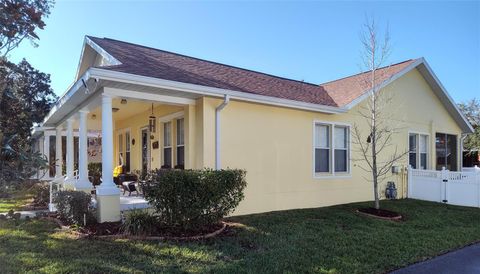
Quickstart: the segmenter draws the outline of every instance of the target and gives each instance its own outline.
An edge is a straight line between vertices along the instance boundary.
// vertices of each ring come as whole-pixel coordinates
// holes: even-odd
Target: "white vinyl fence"
[[[477,168],[465,169],[461,172],[453,172],[444,169],[440,171],[428,170],[420,170],[409,168],[408,171],[408,197],[410,198],[438,202],[442,202],[454,205],[476,207],[480,207],[480,170],[477,166]]]

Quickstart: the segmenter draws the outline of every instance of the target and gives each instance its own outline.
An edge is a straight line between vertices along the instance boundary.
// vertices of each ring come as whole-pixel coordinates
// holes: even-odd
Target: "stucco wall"
[[[366,105],[366,100],[347,113],[332,115],[263,105],[232,100],[228,106],[221,112],[221,167],[240,168],[247,170],[247,187],[244,200],[234,214],[244,214],[296,208],[318,207],[351,202],[371,200],[373,196],[372,184],[364,179],[368,174],[361,170],[356,162],[351,162],[351,175],[342,177],[322,178],[314,178],[313,167],[313,122],[317,121],[346,123],[352,125],[357,123],[366,139],[366,122],[357,112]],[[461,131],[429,86],[417,70],[413,70],[394,82],[383,93],[393,101],[385,117],[393,116],[387,120],[399,130],[394,136],[390,152],[396,147],[399,152],[405,152],[407,148],[409,131],[426,133],[430,134],[429,169],[435,169],[435,133],[439,132],[460,135]],[[185,156],[186,168],[215,167],[215,108],[222,103],[222,99],[205,97],[198,99],[195,106],[162,106],[155,108],[155,116],[160,117],[183,110],[185,114]],[[120,129],[130,128],[132,137],[137,141],[131,150],[131,162],[132,170],[141,168],[141,143],[140,128],[147,125],[149,110],[144,113],[119,121],[115,121],[115,133]],[[162,138],[162,127],[159,122],[155,140],[159,140],[160,148],[152,151],[152,168],[159,168],[161,164]],[[389,175],[385,181],[395,181],[400,197],[405,196],[406,174]],[[357,147],[352,144],[351,155],[352,160],[360,158]],[[404,169],[407,164],[407,156],[396,165]],[[117,135],[115,135],[115,153],[117,153]],[[175,145],[175,128],[173,128],[173,145]]]
[[[299,208],[315,207],[359,201],[371,200],[373,196],[372,185],[363,178],[370,176],[360,169],[355,161],[351,165],[351,176],[339,178],[326,178],[318,179],[313,177],[313,121],[318,121],[347,123],[351,125],[358,124],[365,136],[365,121],[358,113],[359,109],[365,105],[365,101],[347,113],[332,115],[233,101],[221,113],[221,149],[222,167],[239,168],[246,169],[248,185],[245,199],[234,214],[240,214]],[[390,151],[396,147],[399,152],[407,151],[408,131],[430,133],[430,168],[435,168],[435,131],[460,135],[461,131],[418,71],[413,70],[395,82],[384,91],[393,101],[390,110],[396,114],[390,120],[398,130],[394,137]],[[215,107],[221,103],[221,99],[205,98],[203,102],[203,134],[204,166],[214,167],[214,119]],[[404,187],[405,183],[401,174],[391,176],[384,181],[393,180],[399,189],[399,195],[403,196],[406,191]],[[351,158],[356,159],[361,157],[352,143]],[[405,168],[407,162],[407,156],[398,165]]]

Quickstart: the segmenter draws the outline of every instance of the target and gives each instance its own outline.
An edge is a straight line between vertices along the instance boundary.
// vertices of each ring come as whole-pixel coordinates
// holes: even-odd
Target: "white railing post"
[[[441,174],[441,181],[442,179],[441,187],[441,193],[440,202],[448,203],[447,195],[448,196],[447,186],[449,175],[449,171],[444,167],[442,167]]]
[[[412,179],[412,169],[411,165],[408,165],[407,170],[407,198],[412,198],[412,188],[413,184]]]
[[[53,210],[53,206],[54,208],[53,203],[53,181],[49,181],[49,211],[52,212]]]
[[[475,166],[476,170],[475,171],[475,175],[474,179],[476,184],[477,184],[477,199],[479,209],[480,207],[480,169],[477,170],[477,166]]]

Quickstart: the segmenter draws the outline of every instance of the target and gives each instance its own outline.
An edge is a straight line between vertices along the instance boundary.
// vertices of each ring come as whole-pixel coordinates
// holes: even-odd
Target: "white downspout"
[[[230,100],[230,96],[229,95],[225,95],[224,100],[221,105],[220,105],[216,108],[215,117],[215,167],[216,171],[221,169],[220,154],[220,111],[226,107]]]

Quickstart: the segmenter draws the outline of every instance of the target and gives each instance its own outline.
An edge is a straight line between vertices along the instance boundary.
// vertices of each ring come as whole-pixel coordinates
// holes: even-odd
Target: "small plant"
[[[96,222],[94,211],[92,203],[91,195],[87,193],[79,191],[60,191],[56,193],[54,199],[54,203],[56,203],[57,211],[60,218],[67,223],[76,225],[80,226],[84,226]]]
[[[159,225],[158,218],[144,210],[135,209],[130,211],[126,214],[125,222],[122,226],[122,230],[125,234],[132,235],[143,236],[150,235],[154,234],[157,229]]]

